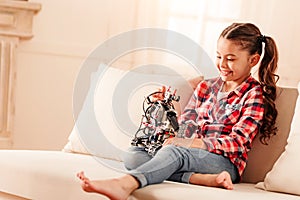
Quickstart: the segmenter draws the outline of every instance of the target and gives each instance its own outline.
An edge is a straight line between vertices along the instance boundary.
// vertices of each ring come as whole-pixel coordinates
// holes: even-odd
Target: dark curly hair
[[[268,144],[269,139],[272,135],[276,135],[277,129],[275,123],[277,116],[277,110],[275,106],[276,92],[276,83],[280,77],[274,73],[277,70],[278,54],[277,48],[275,42],[271,37],[262,35],[258,27],[253,24],[249,23],[234,23],[228,27],[221,33],[220,37],[237,42],[241,45],[243,49],[248,51],[250,55],[257,53],[260,55],[262,54],[263,44],[265,42],[265,49],[262,61],[258,70],[258,78],[263,90],[264,103],[265,109],[262,124],[260,127],[260,141],[264,144]]]

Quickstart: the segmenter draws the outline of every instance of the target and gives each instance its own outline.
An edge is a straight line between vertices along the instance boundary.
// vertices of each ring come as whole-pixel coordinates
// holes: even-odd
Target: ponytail
[[[263,120],[260,129],[260,141],[264,144],[268,144],[268,141],[272,135],[276,135],[277,129],[275,125],[276,120],[277,116],[277,110],[275,106],[276,92],[276,83],[280,77],[274,73],[277,68],[278,57],[278,53],[276,45],[274,40],[270,37],[265,37],[264,35],[265,41],[263,41],[265,44],[265,51],[260,66],[258,70],[258,77],[263,89],[264,103],[265,108]],[[257,40],[260,42],[260,39]]]

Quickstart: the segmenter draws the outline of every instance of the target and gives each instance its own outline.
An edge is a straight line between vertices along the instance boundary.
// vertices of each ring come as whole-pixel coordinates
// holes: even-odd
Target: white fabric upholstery
[[[122,152],[126,150],[130,145],[131,140],[137,130],[143,113],[142,110],[142,103],[145,97],[151,93],[158,90],[163,85],[168,85],[173,87],[173,89],[177,89],[177,95],[181,96],[180,103],[181,110],[187,103],[193,91],[193,85],[194,79],[190,79],[190,83],[187,79],[193,76],[187,76],[183,77],[176,74],[170,75],[151,73],[146,73],[133,71],[126,71],[110,67],[105,71],[104,75],[99,78],[99,76],[103,70],[103,66],[100,66],[97,72],[91,76],[91,86],[81,112],[73,129],[68,139],[69,141],[62,150],[66,152],[71,152],[96,155],[105,158],[121,161],[122,159]],[[101,142],[101,137],[97,142],[97,147],[88,149],[85,143],[88,131],[79,131],[77,126],[78,120],[86,120],[88,121],[83,123],[91,123],[89,120],[89,115],[83,116],[87,113],[83,111],[88,110],[87,105],[92,97],[94,101],[94,111],[98,125],[101,129],[103,136]],[[134,86],[129,96],[123,95],[117,100],[120,105],[123,101],[125,104],[126,110],[121,110],[123,106],[117,105],[113,105],[113,97],[123,91],[114,91],[122,86],[119,85],[121,79],[126,79],[127,76],[130,79],[137,79],[137,85],[132,84]],[[123,120],[128,120],[128,126],[117,124]],[[132,87],[131,82],[125,81],[125,90],[127,84]],[[113,109],[117,106],[121,107],[120,110],[114,111]],[[201,78],[197,77],[197,81],[199,82]],[[144,80],[147,84],[141,84]],[[92,88],[96,88],[94,93]],[[91,140],[95,140],[94,136]],[[92,150],[96,148],[96,152]]]
[[[239,183],[241,184],[235,184],[233,190],[227,190],[219,188],[215,188],[202,186],[190,185],[178,183],[168,182],[158,185],[152,185],[141,190],[137,190],[134,195],[137,199],[146,200],[175,200],[188,199],[195,200],[193,199],[214,200],[257,200],[299,200],[298,196],[287,195],[278,193],[268,192],[258,189],[254,188],[254,184]]]
[[[101,195],[85,193],[81,190],[80,183],[76,177],[76,173],[82,170],[90,177],[94,179],[103,179],[121,176],[121,173],[105,166],[96,161],[92,156],[53,151],[17,150],[0,150],[0,163],[1,167],[0,174],[0,187],[2,192],[10,193],[22,197],[29,199],[44,200],[79,200],[108,199]],[[235,189],[231,191],[223,189],[168,182],[160,184],[148,186],[133,193],[129,200],[174,200],[185,199],[238,200],[244,199],[247,200],[259,199],[270,200],[299,200],[298,196],[287,195],[278,193],[274,193],[256,189],[253,184],[235,184]],[[120,163],[112,160],[110,164],[120,165]]]
[[[80,183],[76,177],[76,173],[84,170],[88,176],[99,178],[109,178],[119,176],[120,173],[98,163],[93,157],[85,155],[67,153],[56,151],[37,151],[15,150],[0,150],[0,164],[1,168],[0,173],[0,187],[2,191],[26,198],[40,200],[51,200],[55,199],[60,200],[74,199],[78,200],[83,199],[98,199],[108,199],[98,195],[92,194],[88,194],[82,191],[80,187]]]

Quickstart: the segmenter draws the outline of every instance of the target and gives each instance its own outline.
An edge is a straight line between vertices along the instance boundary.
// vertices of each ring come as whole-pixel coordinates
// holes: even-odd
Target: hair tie
[[[257,40],[260,45],[261,43],[261,49],[262,47],[260,57],[258,64],[261,65],[261,62],[265,54],[266,40],[266,39],[265,35],[262,35],[258,36]]]
[[[266,36],[264,35],[259,35],[261,36],[257,36],[259,37],[257,38],[260,43],[263,43],[261,42],[266,43]]]

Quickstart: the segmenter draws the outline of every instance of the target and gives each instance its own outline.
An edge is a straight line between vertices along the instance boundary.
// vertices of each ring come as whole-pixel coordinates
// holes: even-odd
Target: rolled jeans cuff
[[[189,183],[190,177],[195,173],[193,172],[187,172],[183,173],[181,180],[183,183]]]
[[[139,188],[142,188],[146,186],[147,184],[147,180],[145,176],[143,174],[139,173],[130,173],[131,177],[132,176],[140,183]]]

